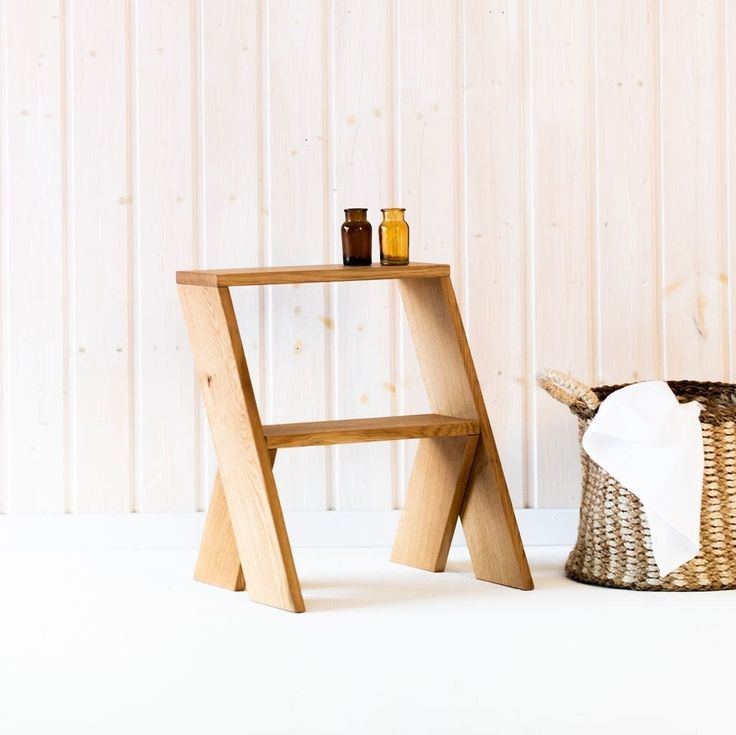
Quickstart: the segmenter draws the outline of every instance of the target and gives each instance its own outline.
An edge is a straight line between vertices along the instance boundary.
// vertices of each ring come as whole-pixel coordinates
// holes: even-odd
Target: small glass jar
[[[405,208],[386,208],[381,210],[383,214],[383,220],[379,227],[380,252],[382,265],[405,265],[409,263],[409,227],[404,218]]]
[[[343,262],[344,266],[353,266],[370,265],[372,261],[372,227],[367,218],[367,208],[353,208],[344,210],[346,219],[341,228]]]

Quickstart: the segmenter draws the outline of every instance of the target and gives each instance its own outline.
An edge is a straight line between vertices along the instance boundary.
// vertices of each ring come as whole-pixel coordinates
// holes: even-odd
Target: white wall
[[[513,496],[518,507],[574,506],[578,481],[575,425],[564,409],[536,391],[532,378],[538,366],[555,366],[596,383],[660,376],[732,380],[736,369],[733,335],[736,191],[736,8],[727,0],[466,0],[290,0],[66,0],[0,0],[0,346],[1,512],[183,511],[203,508],[214,467],[174,285],[175,269],[338,261],[338,229],[345,206],[368,206],[375,226],[381,205],[404,205],[412,230],[413,259],[449,262]],[[418,373],[393,286],[301,286],[235,293],[246,347],[266,422],[416,411],[424,407]],[[284,503],[289,509],[388,509],[400,505],[412,447],[379,445],[283,451],[276,465]]]

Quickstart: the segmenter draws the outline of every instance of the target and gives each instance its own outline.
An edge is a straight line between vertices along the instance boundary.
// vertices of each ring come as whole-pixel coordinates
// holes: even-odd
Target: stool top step
[[[450,265],[411,262],[403,266],[384,266],[377,264],[366,266],[346,266],[337,264],[233,269],[182,271],[176,272],[176,280],[178,284],[216,287],[291,284],[329,282],[446,277],[450,275]]]

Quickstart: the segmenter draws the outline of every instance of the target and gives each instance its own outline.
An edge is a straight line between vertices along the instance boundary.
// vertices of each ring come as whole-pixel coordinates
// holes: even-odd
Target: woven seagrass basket
[[[700,415],[704,448],[704,480],[701,512],[700,551],[697,556],[665,577],[661,577],[652,552],[648,523],[640,501],[590,458],[581,447],[582,475],[582,491],[578,539],[566,563],[565,571],[570,578],[586,583],[641,590],[698,591],[736,589],[736,384],[683,381],[667,381],[680,403],[698,401],[702,408]],[[567,405],[578,420],[581,439],[603,398],[624,385],[591,388],[565,374],[546,369],[537,376],[539,385],[556,399]]]

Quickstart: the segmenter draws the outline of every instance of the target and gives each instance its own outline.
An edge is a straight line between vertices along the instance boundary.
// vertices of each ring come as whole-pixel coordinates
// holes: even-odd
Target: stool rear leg
[[[216,475],[200,546],[194,577],[198,581],[236,591],[242,591],[246,588],[244,576],[236,545],[235,538],[219,473],[219,470]],[[277,449],[269,449],[269,455],[272,467],[275,461]]]

